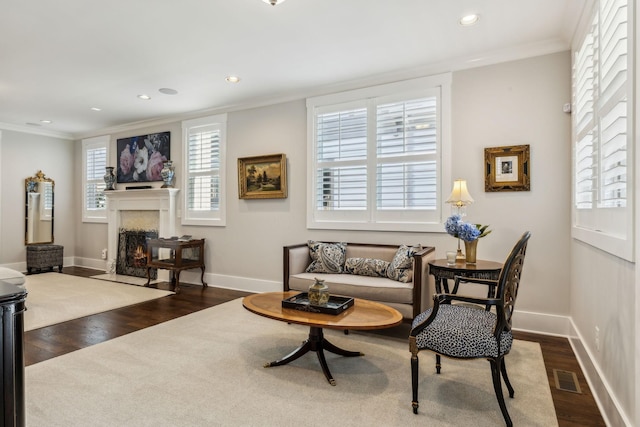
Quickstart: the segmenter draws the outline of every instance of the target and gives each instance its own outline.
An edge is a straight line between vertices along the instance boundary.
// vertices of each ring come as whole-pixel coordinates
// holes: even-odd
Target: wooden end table
[[[448,280],[453,280],[456,276],[485,279],[497,280],[504,264],[498,262],[483,260],[477,260],[476,264],[471,264],[463,262],[457,262],[451,266],[446,259],[438,259],[429,263],[429,274],[433,275],[435,279],[435,283],[436,293],[442,293],[443,287],[445,293],[450,293]],[[489,297],[493,296],[495,290],[495,286],[489,286]],[[451,293],[457,293],[458,289],[455,285]]]
[[[204,243],[205,239],[197,239],[185,241],[174,239],[161,239],[149,239],[147,242],[147,261],[146,266],[147,282],[144,286],[149,286],[151,278],[150,275],[150,268],[167,269],[173,273],[172,283],[174,284],[174,291],[179,293],[179,282],[180,272],[186,269],[201,268],[201,281],[204,288],[208,286],[204,279],[205,266],[204,261]]]
[[[338,347],[324,338],[323,328],[343,330],[371,330],[388,328],[401,324],[403,318],[400,312],[383,304],[362,299],[354,298],[354,306],[336,315],[306,312],[282,307],[282,300],[298,294],[298,290],[287,292],[272,292],[249,295],[243,299],[243,306],[248,310],[261,316],[289,323],[301,324],[310,327],[308,339],[299,347],[281,359],[264,364],[264,368],[284,365],[311,351],[316,353],[325,377],[332,386],[337,385],[330,372],[324,354],[324,350],[347,357],[363,356],[365,354],[355,351],[349,351]]]

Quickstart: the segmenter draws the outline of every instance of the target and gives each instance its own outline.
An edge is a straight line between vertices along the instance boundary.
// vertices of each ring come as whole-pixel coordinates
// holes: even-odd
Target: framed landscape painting
[[[117,140],[117,183],[138,183],[159,181],[163,181],[160,173],[163,167],[164,162],[170,159],[170,132],[157,133],[130,137]]]
[[[285,154],[274,154],[261,156],[240,158],[238,159],[239,189],[239,199],[247,199],[287,198],[286,159]]]

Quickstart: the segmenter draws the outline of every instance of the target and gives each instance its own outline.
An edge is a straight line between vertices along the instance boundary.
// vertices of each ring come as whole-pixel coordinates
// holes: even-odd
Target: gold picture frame
[[[283,198],[287,197],[286,154],[273,154],[253,157],[238,158],[238,173],[239,199],[254,199]]]
[[[517,145],[515,146],[491,147],[485,149],[484,161],[485,165],[485,192],[511,191],[530,191],[530,145]]]

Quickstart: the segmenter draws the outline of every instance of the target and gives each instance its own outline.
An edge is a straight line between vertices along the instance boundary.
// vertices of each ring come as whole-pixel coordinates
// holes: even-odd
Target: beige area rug
[[[97,275],[91,276],[91,278],[115,282],[143,286],[148,282],[146,278],[117,274],[101,274]],[[149,284],[154,284],[159,283],[159,280],[151,280]]]
[[[52,272],[34,275],[27,275],[25,285],[28,292],[26,301],[27,309],[24,316],[26,331],[130,305],[173,294],[173,292],[110,282]]]
[[[434,374],[434,355],[425,352],[421,358],[419,415],[412,414],[411,403],[410,355],[406,340],[370,333],[326,331],[325,336],[340,347],[365,352],[365,357],[347,358],[328,353],[327,360],[337,385],[332,388],[325,379],[315,355],[310,353],[285,366],[262,368],[263,364],[280,358],[299,345],[308,335],[307,328],[261,317],[244,310],[239,299],[30,366],[26,368],[26,393],[27,425],[31,427],[80,426],[373,426],[498,426],[505,425],[493,391],[489,362],[444,360],[442,375]],[[539,344],[517,340],[507,360],[512,383],[517,392],[514,399],[506,399],[515,426],[555,426],[557,422]]]

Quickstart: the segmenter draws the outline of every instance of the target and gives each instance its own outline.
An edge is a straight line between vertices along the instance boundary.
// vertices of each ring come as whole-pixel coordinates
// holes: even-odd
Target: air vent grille
[[[560,390],[582,394],[576,374],[574,372],[562,370],[554,369],[553,370],[556,388]]]

